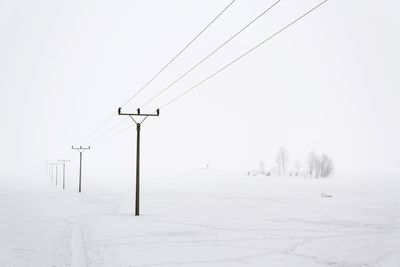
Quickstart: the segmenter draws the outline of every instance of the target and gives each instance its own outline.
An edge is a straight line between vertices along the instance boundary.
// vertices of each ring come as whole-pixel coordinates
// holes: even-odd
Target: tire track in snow
[[[81,226],[80,227],[78,224],[74,226],[71,241],[72,264],[73,267],[87,267],[87,258],[86,251],[84,243],[84,238]]]
[[[72,220],[66,220],[73,225],[73,233],[71,237],[71,245],[72,263],[72,267],[88,267],[90,260],[87,254],[87,250],[85,246],[85,242],[84,227],[98,220],[99,217],[105,214],[111,213],[112,214],[116,213],[120,205],[111,203],[92,196],[91,198],[81,199],[89,203],[94,205],[93,210]]]

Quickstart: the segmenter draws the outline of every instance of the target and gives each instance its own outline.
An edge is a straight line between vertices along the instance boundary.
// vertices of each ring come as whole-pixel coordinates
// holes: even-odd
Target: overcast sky
[[[280,146],[286,146],[292,163],[296,160],[304,161],[309,151],[324,152],[333,158],[338,173],[396,170],[400,168],[400,100],[400,26],[398,13],[400,2],[393,0],[374,1],[366,0],[330,0],[323,6],[228,69],[161,111],[160,117],[148,118],[142,127],[143,165],[148,168],[170,168],[202,167],[207,163],[216,168],[244,169],[257,168],[259,160],[265,160],[268,168],[273,167],[275,154]],[[64,1],[48,0],[28,1],[0,0],[0,158],[2,175],[40,174],[46,161],[53,161],[63,156],[72,159],[74,165],[79,156],[69,149],[94,129],[127,100],[228,4],[231,0],[107,1]],[[193,72],[145,108],[143,112],[151,112],[258,43],[319,2],[314,0],[282,0],[277,6]],[[276,0],[237,0],[207,31],[147,88],[123,109],[128,112],[135,109],[214,49]],[[85,156],[88,172],[94,173],[111,170],[132,170],[134,161],[135,133],[134,127],[105,142],[95,145],[102,132],[120,121],[121,117],[116,116],[84,144],[93,146]],[[126,119],[111,135],[133,122]]]

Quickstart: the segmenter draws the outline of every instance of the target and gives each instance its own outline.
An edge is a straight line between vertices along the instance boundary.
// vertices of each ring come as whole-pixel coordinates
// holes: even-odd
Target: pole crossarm
[[[122,109],[121,106],[118,110],[118,115],[136,116],[142,116],[146,117],[151,116],[159,116],[160,112],[160,111],[161,110],[157,109],[155,115],[154,113],[152,114],[147,114],[141,113],[141,112],[140,108],[138,108],[136,113],[122,113],[121,110]]]
[[[52,163],[48,164],[53,167],[56,166],[61,165],[61,163],[57,162]]]
[[[90,146],[86,147],[81,147],[83,146],[76,147],[72,146],[72,149],[77,150],[80,152],[82,151],[83,153],[84,150],[88,150],[92,148]]]
[[[58,166],[62,164],[58,162],[53,162],[55,163],[50,163],[51,166]]]

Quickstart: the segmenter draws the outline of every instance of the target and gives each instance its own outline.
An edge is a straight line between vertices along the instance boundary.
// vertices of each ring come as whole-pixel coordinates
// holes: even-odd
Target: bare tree
[[[285,148],[283,147],[281,147],[278,151],[276,158],[276,161],[278,169],[278,174],[281,175],[281,174],[286,172],[287,167],[289,159],[289,156]]]
[[[302,167],[302,165],[300,161],[296,161],[295,160],[294,165],[295,176],[298,176]]]
[[[321,176],[322,169],[321,160],[320,156],[318,154],[315,160],[315,178],[317,178]]]
[[[334,169],[333,160],[329,158],[326,154],[322,154],[321,158],[320,159],[320,176],[323,177],[327,177],[331,175],[333,173]]]
[[[307,165],[307,169],[308,173],[312,178],[313,174],[317,175],[317,173],[318,155],[313,151],[311,151],[308,156]]]
[[[331,175],[333,173],[334,169],[333,161],[326,154],[322,154],[321,156],[317,155],[313,150],[309,154],[307,163],[308,173],[310,177],[315,176],[315,178],[322,177],[327,177]]]

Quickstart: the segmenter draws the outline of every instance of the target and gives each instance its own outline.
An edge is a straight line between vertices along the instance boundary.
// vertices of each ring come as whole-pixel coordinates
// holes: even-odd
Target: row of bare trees
[[[275,158],[276,168],[272,171],[267,172],[266,169],[265,162],[260,162],[260,168],[259,172],[262,174],[272,175],[270,174],[275,173],[279,176],[285,175],[296,176],[300,176],[300,175],[318,178],[321,177],[325,178],[333,174],[334,168],[333,160],[324,153],[319,155],[313,151],[309,153],[304,165],[299,161],[295,161],[291,167],[289,164],[289,155],[285,147],[280,147]]]
[[[334,169],[333,160],[330,158],[325,154],[320,155],[316,154],[313,150],[309,154],[307,164],[307,169],[309,176],[313,176],[317,178],[320,177],[327,177],[331,175],[333,173]]]

